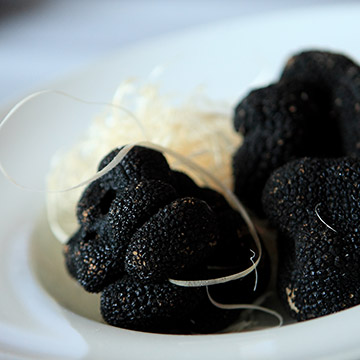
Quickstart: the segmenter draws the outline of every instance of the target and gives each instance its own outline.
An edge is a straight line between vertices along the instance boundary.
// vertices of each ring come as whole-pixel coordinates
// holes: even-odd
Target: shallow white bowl
[[[63,267],[60,244],[55,242],[46,225],[43,212],[44,194],[20,190],[1,176],[0,181],[0,290],[1,296],[0,319],[0,357],[15,359],[43,358],[96,359],[100,358],[115,359],[200,359],[305,359],[360,359],[360,345],[358,334],[360,326],[360,306],[329,316],[280,328],[233,334],[197,336],[172,336],[134,332],[105,325],[90,309],[98,304],[98,296],[85,295],[75,282],[70,281]],[[209,95],[215,99],[224,99],[234,103],[252,87],[275,79],[288,56],[301,50],[313,48],[327,49],[345,53],[360,61],[360,50],[358,46],[360,5],[339,6],[311,8],[245,19],[237,19],[171,35],[128,48],[78,74],[74,74],[49,86],[86,99],[108,102],[121,81],[130,77],[144,79],[156,66],[163,65],[166,70],[161,80],[164,91],[184,95],[203,83]],[[36,109],[45,121],[51,121],[53,115],[47,106]],[[15,127],[9,137],[18,139],[25,135]],[[1,144],[1,157],[7,150],[7,144]],[[80,119],[76,126],[81,128],[82,123]],[[64,290],[69,289],[70,298]],[[19,148],[19,152],[27,150]]]

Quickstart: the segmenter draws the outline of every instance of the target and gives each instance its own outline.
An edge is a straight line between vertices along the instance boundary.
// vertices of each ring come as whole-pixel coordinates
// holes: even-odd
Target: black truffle
[[[66,261],[66,265],[69,272],[83,286],[86,291],[93,292],[99,292],[108,284],[116,279],[122,271],[116,265],[116,261],[114,249],[109,238],[108,232],[101,221],[94,224],[91,229],[82,227],[73,235],[65,246],[64,251]]]
[[[142,180],[156,179],[168,182],[170,175],[170,168],[163,154],[154,150],[140,146],[134,146],[125,156],[123,160],[115,167],[101,178],[101,186],[106,189],[119,190],[130,184],[138,183]],[[112,161],[122,148],[111,151],[100,163],[98,169],[101,170]]]
[[[185,269],[189,270],[203,261],[212,253],[218,242],[218,227],[216,215],[204,201],[189,197],[176,200],[163,208],[146,222],[144,225],[135,232],[127,249],[126,254],[126,271],[130,274],[140,277],[143,280],[157,280],[171,278],[175,277],[182,273]]]
[[[219,310],[210,304],[204,288],[184,288],[170,284],[169,278],[186,279],[196,279],[219,275],[210,269],[213,264],[225,266],[231,261],[237,264],[237,269],[231,268],[231,272],[237,272],[240,264],[241,270],[251,265],[251,248],[255,247],[241,216],[231,208],[223,196],[211,189],[201,188],[186,174],[171,170],[162,154],[146,148],[134,147],[116,167],[86,188],[78,204],[77,213],[80,228],[68,242],[64,250],[68,272],[88,291],[101,293],[101,311],[104,319],[110,324],[136,330],[170,332],[215,331],[226,325],[237,316],[237,312]],[[233,289],[242,286],[242,293],[248,293],[252,302],[260,293],[246,288],[247,284],[232,282]],[[118,149],[107,155],[100,165],[100,170],[118,154]],[[261,274],[262,285],[258,288],[264,291],[269,277]]]
[[[206,296],[203,289],[197,288],[190,288],[180,287],[172,284],[167,281],[159,282],[143,283],[138,279],[127,276],[125,276],[107,287],[103,292],[101,296],[101,312],[105,321],[112,325],[135,330],[173,333],[183,330],[184,325],[188,316],[183,315],[192,313],[197,306],[204,300]]]
[[[234,117],[234,128],[244,136],[244,143],[233,156],[234,186],[235,192],[244,203],[258,214],[262,215],[261,194],[266,181],[272,171],[289,161],[306,156],[311,157],[335,157],[360,155],[360,68],[351,60],[342,55],[318,51],[308,51],[296,55],[288,61],[279,81],[267,87],[253,91],[236,106]]]
[[[291,316],[298,320],[304,320],[333,313],[360,303],[360,225],[360,160],[349,157],[335,159],[314,159],[306,158],[293,161],[276,170],[268,180],[264,189],[263,198],[264,209],[270,220],[279,229],[279,260],[278,287],[280,296]]]

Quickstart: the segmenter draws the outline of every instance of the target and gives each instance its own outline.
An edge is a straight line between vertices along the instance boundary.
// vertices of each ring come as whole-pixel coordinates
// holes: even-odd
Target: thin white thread
[[[208,286],[206,286],[206,289],[207,295],[211,303],[216,307],[225,310],[255,310],[264,312],[276,317],[279,323],[278,323],[277,327],[281,327],[283,324],[283,318],[279,313],[274,310],[261,306],[253,304],[224,304],[217,301],[212,298],[209,291]]]
[[[336,233],[338,232],[334,229],[323,220],[320,215],[318,211],[318,208],[320,204],[319,202],[315,207],[315,213],[321,222],[330,229]]]
[[[140,120],[130,111],[124,107],[110,103],[87,101],[61,91],[48,89],[38,91],[31,94],[21,100],[12,107],[2,120],[0,124],[0,132],[5,125],[11,118],[15,112],[32,99],[45,94],[55,94],[60,95],[81,103],[91,105],[100,105],[115,108],[123,111],[132,118],[133,118],[143,134],[144,139],[148,139],[147,133]],[[80,183],[68,188],[55,190],[30,188],[20,184],[5,170],[0,158],[0,170],[8,180],[20,188],[24,190],[36,192],[59,193],[70,191],[86,185],[98,179],[115,167],[122,159],[126,154],[134,145],[129,144],[125,146],[109,164],[93,176],[85,180]]]
[[[255,268],[255,282],[254,286],[253,291],[256,291],[257,286],[258,282],[258,275],[257,268]],[[250,261],[251,261],[253,265],[254,263],[254,261],[253,260],[256,255],[256,254],[251,248],[250,250],[252,254],[251,258],[250,256]]]

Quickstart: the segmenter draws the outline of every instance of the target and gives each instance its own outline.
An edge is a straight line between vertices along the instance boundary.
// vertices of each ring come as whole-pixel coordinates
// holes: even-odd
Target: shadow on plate
[[[62,249],[63,245],[54,237],[48,225],[45,212],[39,218],[31,237],[30,250],[31,265],[35,275],[40,284],[55,301],[63,307],[86,318],[104,323],[99,310],[100,304],[100,298],[99,294],[93,294],[85,292],[77,282],[69,276],[65,267]]]

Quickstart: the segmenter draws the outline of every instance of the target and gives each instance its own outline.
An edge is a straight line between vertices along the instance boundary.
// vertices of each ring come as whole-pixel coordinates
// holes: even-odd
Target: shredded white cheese
[[[78,184],[85,178],[90,178],[96,171],[99,161],[108,153],[115,148],[130,143],[146,140],[170,149],[190,159],[216,176],[225,185],[231,189],[231,156],[241,143],[241,138],[233,129],[231,117],[231,106],[226,103],[209,101],[200,90],[196,91],[183,102],[175,105],[172,96],[160,94],[160,88],[153,84],[142,86],[138,86],[135,81],[129,80],[120,85],[112,102],[114,106],[95,118],[89,128],[84,131],[84,137],[77,144],[67,151],[58,154],[53,160],[48,179],[48,187],[54,189],[66,189]],[[53,231],[58,239],[63,242],[67,241],[70,235],[75,232],[78,226],[76,221],[75,212],[76,204],[83,189],[83,188],[61,193],[47,193],[47,202],[50,221]],[[171,158],[167,157],[171,167],[186,172],[197,181],[201,182],[196,173],[190,171],[186,166]],[[124,111],[119,108],[127,108],[129,112]]]

